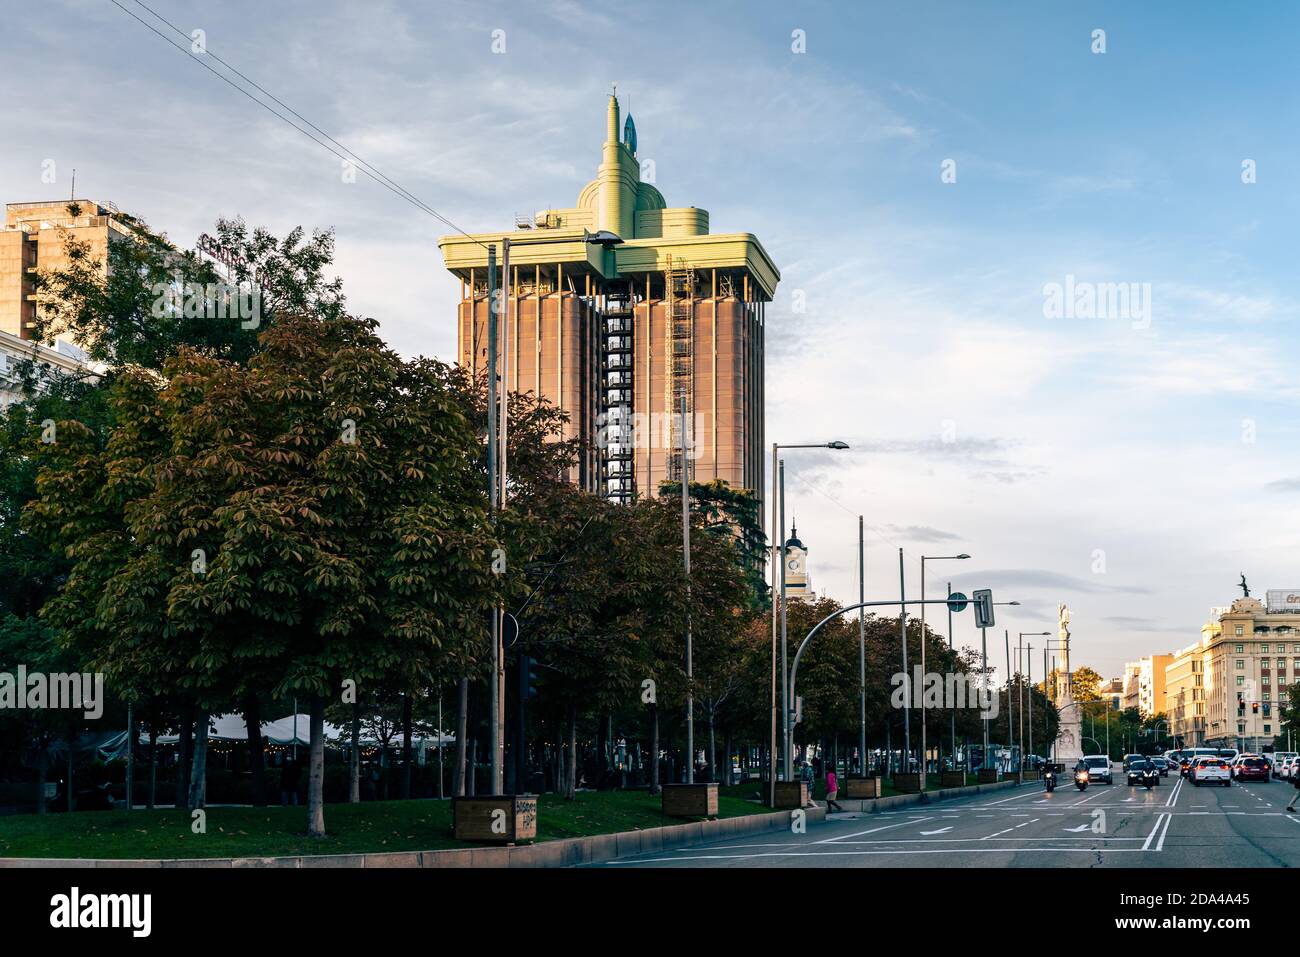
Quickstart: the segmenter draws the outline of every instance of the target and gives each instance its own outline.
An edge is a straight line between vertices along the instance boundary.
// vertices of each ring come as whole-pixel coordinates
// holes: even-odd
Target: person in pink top
[[[835,771],[833,767],[828,769],[826,776],[826,799],[828,813],[832,808],[837,811],[842,811],[843,809],[835,799],[838,793],[838,779]]]

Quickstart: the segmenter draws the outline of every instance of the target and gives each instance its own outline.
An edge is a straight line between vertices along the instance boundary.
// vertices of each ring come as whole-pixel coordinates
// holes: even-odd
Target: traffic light
[[[1244,713],[1245,705],[1243,693],[1238,693],[1237,707],[1238,711],[1238,717],[1244,717]]]
[[[1259,702],[1252,702],[1252,714],[1258,714],[1259,710]]]
[[[975,624],[978,628],[994,627],[994,613],[992,593],[990,589],[977,589],[973,591],[971,600],[974,606]]]
[[[537,681],[538,677],[537,664],[530,656],[522,654],[518,658],[519,674],[519,687],[521,701],[526,702],[537,695]]]

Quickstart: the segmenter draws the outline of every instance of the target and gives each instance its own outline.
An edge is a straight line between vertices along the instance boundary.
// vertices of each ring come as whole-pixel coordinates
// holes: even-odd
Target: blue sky
[[[814,586],[846,599],[856,592],[856,513],[867,514],[869,592],[896,594],[897,547],[906,549],[910,588],[916,588],[918,555],[972,552],[958,581],[1024,602],[1004,619],[1013,632],[1054,628],[1057,601],[1072,605],[1077,661],[1115,675],[1125,660],[1194,642],[1211,605],[1227,604],[1242,570],[1256,589],[1297,586],[1299,375],[1294,371],[1296,175],[1296,4],[1118,3],[526,3],[155,2],[149,5],[185,30],[204,29],[209,47],[468,231],[501,227],[517,212],[571,204],[598,164],[606,93],[615,81],[669,204],[708,208],[714,231],[754,231],[784,273],[769,319],[769,438],[792,442],[841,437],[854,446],[847,454],[790,453],[787,502],[809,547]],[[0,162],[4,202],[64,196],[74,166],[81,196],[112,200],[188,245],[221,214],[282,230],[296,224],[337,229],[338,264],[353,310],[376,316],[396,349],[454,359],[454,284],[442,269],[434,238],[446,228],[369,181],[341,182],[339,161],[221,83],[106,0],[65,0],[29,6],[0,36],[0,75],[10,90]],[[1150,284],[1150,322],[1044,316],[1044,286],[1070,276],[1081,282]],[[58,182],[41,183],[44,160],[56,160]],[[1105,30],[1106,53],[1091,52],[1093,30]],[[492,31],[505,30],[506,53],[492,53]],[[806,53],[791,52],[793,30],[806,32]],[[1242,183],[1242,161],[1254,160],[1257,182]],[[955,161],[956,182],[940,181],[944,161]],[[967,619],[956,640],[974,639]]]

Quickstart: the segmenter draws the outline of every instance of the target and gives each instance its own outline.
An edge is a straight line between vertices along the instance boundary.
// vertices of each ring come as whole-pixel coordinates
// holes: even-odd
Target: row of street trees
[[[510,507],[493,522],[487,505],[486,384],[432,358],[403,359],[379,339],[376,321],[347,314],[339,281],[326,278],[333,237],[295,230],[282,240],[237,221],[219,221],[215,232],[238,281],[262,284],[262,312],[256,325],[157,310],[158,284],[216,281],[213,266],[128,217],[137,240],[113,245],[107,275],[73,242],[69,267],[41,279],[41,339],[60,333],[86,343],[108,371],[97,377],[56,380],[9,409],[0,425],[0,669],[103,672],[114,700],[103,719],[120,727],[131,702],[131,734],[179,734],[176,803],[197,809],[206,801],[208,720],[219,712],[244,714],[255,802],[266,800],[259,723],[294,700],[306,700],[309,714],[308,829],[324,834],[325,717],[347,728],[351,740],[350,799],[360,800],[358,746],[362,721],[385,724],[404,752],[401,796],[410,796],[412,728],[429,725],[432,700],[454,701],[453,793],[472,793],[486,718],[489,609],[500,602],[522,622],[518,653],[535,659],[540,677],[523,738],[508,742],[530,776],[572,797],[579,785],[610,786],[622,753],[640,752],[650,788],[697,756],[681,754],[687,693],[682,637],[689,617],[694,639],[694,693],[708,772],[729,780],[735,755],[763,757],[769,734],[770,609],[762,578],[763,536],[755,496],[720,482],[691,485],[691,582],[682,576],[680,486],[619,506],[566,482],[577,448],[562,438],[563,414],[531,393],[510,396]],[[833,621],[810,650],[800,673],[805,715],[796,739],[835,754],[858,734],[857,625],[851,618]],[[33,768],[41,795],[50,746],[85,729],[78,713],[0,716],[0,775]],[[889,680],[899,658],[898,621],[867,618],[869,739],[901,744]],[[927,657],[940,670],[972,671],[975,662],[927,631]],[[789,606],[790,632],[798,636],[838,606],[823,598]],[[978,711],[959,713],[959,736],[979,739]],[[949,712],[929,710],[931,740],[948,734]],[[910,621],[911,658],[918,661],[922,634]]]

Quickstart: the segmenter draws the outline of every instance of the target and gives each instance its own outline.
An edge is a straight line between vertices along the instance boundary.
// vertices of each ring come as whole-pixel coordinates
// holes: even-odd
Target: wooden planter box
[[[882,779],[877,777],[864,778],[856,777],[846,777],[844,781],[841,796],[848,799],[874,799],[882,796]]]
[[[945,771],[941,773],[940,779],[941,787],[946,788],[956,788],[965,786],[966,782],[966,776],[965,772],[959,771]]]
[[[1002,773],[1002,780],[1019,782],[1021,779],[1020,772],[1016,771],[1008,771]]]
[[[809,799],[808,784],[803,781],[776,781],[775,786],[775,798],[774,809],[787,809],[804,808],[808,803]]]
[[[454,837],[459,840],[484,843],[503,844],[532,843],[537,837],[537,797],[533,795],[454,797],[452,803]]]
[[[992,783],[997,783],[999,779],[998,770],[991,768],[980,768],[977,773],[977,780],[979,784]]]
[[[918,793],[921,789],[919,773],[896,773],[893,778],[893,786],[895,790],[901,793]]]
[[[713,818],[718,816],[718,798],[719,792],[717,783],[699,783],[697,784],[666,784],[662,786],[662,812],[665,816],[687,818]]]

